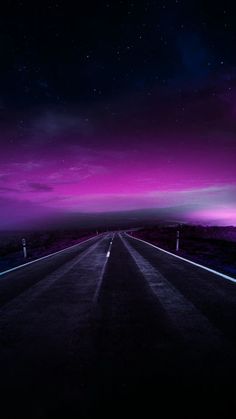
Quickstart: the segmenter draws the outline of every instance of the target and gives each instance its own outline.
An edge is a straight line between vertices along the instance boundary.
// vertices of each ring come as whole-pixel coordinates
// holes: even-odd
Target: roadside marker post
[[[27,254],[26,243],[26,239],[24,238],[22,238],[23,253],[24,258],[27,258]]]
[[[179,241],[180,233],[178,229],[176,237],[176,250],[178,253],[179,249]]]

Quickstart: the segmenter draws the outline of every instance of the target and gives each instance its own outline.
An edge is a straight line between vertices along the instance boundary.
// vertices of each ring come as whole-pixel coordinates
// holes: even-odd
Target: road
[[[166,418],[170,414],[183,418],[201,418],[230,417],[230,409],[235,409],[236,389],[235,371],[236,339],[236,285],[200,268],[158,250],[123,233],[108,233],[93,238],[56,254],[0,276],[0,369],[1,373],[0,388],[2,417],[11,419],[16,417],[33,418],[92,418],[102,413],[103,418],[143,415],[148,418],[157,417]]]

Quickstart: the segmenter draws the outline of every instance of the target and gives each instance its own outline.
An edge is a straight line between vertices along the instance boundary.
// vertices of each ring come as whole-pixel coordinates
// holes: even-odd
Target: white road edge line
[[[16,270],[34,263],[39,261],[50,257],[63,252],[69,249],[71,249],[95,238],[103,234],[102,232],[101,234],[97,235],[85,240],[80,242],[76,244],[65,248],[61,250],[50,254],[34,260],[17,266],[4,271],[0,272],[0,276],[11,272]]]
[[[106,256],[108,259],[110,255],[110,251],[108,251],[106,255]]]
[[[59,280],[66,274],[72,270],[77,264],[81,265],[81,263],[90,253],[94,251],[94,249],[98,247],[100,243],[97,241],[82,252],[78,253],[75,258],[67,262],[59,268],[59,270],[54,271],[43,279],[32,286],[23,291],[18,295],[9,301],[8,301],[1,306],[0,312],[1,312],[9,307],[12,307],[12,303],[17,311],[19,307],[18,303],[22,301],[22,297],[27,299],[30,295],[30,301],[26,302],[26,305],[39,297]]]
[[[192,261],[177,255],[165,250],[146,241],[135,237],[125,233],[127,236],[138,241],[140,241],[163,252],[175,257],[179,259],[187,262],[195,266],[199,267],[203,269],[219,276],[232,282],[236,283],[236,279],[224,274],[214,270],[205,266]]]

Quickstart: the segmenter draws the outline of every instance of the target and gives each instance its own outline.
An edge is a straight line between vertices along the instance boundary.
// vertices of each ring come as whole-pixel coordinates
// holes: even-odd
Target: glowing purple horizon
[[[218,137],[213,149],[214,138],[208,137],[207,141],[196,136],[183,135],[166,134],[163,140],[160,135],[148,134],[146,143],[144,138],[120,142],[107,138],[96,140],[95,144],[100,143],[99,147],[92,145],[93,135],[89,138],[90,144],[78,145],[72,141],[68,134],[55,132],[41,121],[43,131],[38,145],[32,132],[19,150],[8,146],[1,158],[0,185],[2,228],[5,224],[9,225],[9,216],[13,225],[56,213],[66,213],[87,212],[91,213],[156,208],[158,213],[158,209],[174,209],[177,218],[192,222],[214,223],[221,225],[236,225],[235,211],[236,207],[235,158],[229,147],[223,147]],[[45,143],[49,136],[53,141]]]

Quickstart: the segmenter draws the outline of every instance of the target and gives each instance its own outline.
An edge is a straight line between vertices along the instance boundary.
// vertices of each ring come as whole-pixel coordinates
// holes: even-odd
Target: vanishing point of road
[[[122,232],[99,235],[48,257],[34,262],[0,276],[0,396],[1,400],[0,409],[3,418],[93,418],[99,416],[106,418],[123,417],[168,418],[170,413],[176,418],[200,419],[218,417],[225,418],[234,417],[229,413],[236,408],[236,345],[236,284],[205,270],[157,249]]]

